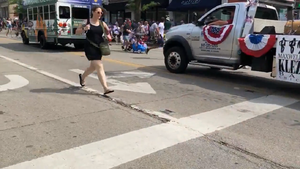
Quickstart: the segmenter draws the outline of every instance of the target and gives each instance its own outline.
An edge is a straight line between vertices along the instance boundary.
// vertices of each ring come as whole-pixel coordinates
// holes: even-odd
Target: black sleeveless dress
[[[104,41],[103,37],[102,37],[104,32],[102,27],[101,25],[97,26],[90,24],[90,30],[87,31],[86,36],[89,40],[98,45]],[[86,39],[85,46],[85,54],[87,58],[89,61],[96,60],[101,60],[102,58],[102,54],[99,48],[98,48],[94,46],[87,40]]]

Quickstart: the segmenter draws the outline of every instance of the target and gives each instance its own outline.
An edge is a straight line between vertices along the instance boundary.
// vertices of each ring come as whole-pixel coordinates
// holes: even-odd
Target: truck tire
[[[165,54],[165,60],[164,58],[165,65],[168,71],[172,72],[173,73],[184,73],[188,65],[187,57],[184,51],[181,47],[176,46],[167,50],[167,51]]]
[[[74,43],[74,45],[75,49],[79,50],[84,49],[84,44],[78,43]]]
[[[47,49],[48,45],[48,44],[44,35],[42,35],[44,34],[40,35],[39,42],[40,40],[40,48],[43,49]]]
[[[29,40],[26,36],[24,31],[22,31],[21,35],[23,44],[28,45],[29,44]]]

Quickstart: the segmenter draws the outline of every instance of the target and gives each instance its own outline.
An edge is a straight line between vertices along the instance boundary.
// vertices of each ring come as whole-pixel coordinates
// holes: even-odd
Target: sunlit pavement
[[[108,97],[103,97],[101,85],[94,73],[88,78],[86,88],[79,88],[78,76],[89,64],[82,51],[75,50],[71,47],[58,47],[45,50],[39,49],[38,44],[23,45],[18,38],[5,38],[0,33],[0,140],[3,140],[0,147],[0,166],[16,169],[27,168],[33,169],[48,168],[102,168],[150,168],[201,168],[216,169],[233,168],[237,169],[270,168],[299,168],[300,138],[299,86],[292,84],[278,82],[272,79],[269,74],[252,72],[247,69],[236,71],[214,71],[204,67],[190,66],[185,74],[171,74],[164,67],[162,49],[156,49],[145,54],[124,53],[119,45],[111,45],[112,55],[103,57],[109,86],[116,90]]]

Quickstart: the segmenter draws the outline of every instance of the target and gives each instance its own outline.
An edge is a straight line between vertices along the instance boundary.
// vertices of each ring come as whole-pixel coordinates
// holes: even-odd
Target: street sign
[[[3,75],[10,80],[10,82],[6,84],[2,85],[0,85],[0,92],[1,92],[9,90],[17,89],[25,86],[29,84],[29,81],[23,77],[18,75]]]
[[[121,73],[111,76],[107,76],[107,82],[113,85],[109,88],[116,90],[126,91],[139,93],[152,94],[156,94],[156,91],[152,88],[150,84],[146,82],[130,83],[123,82],[115,79],[117,78],[134,77],[145,78],[149,78],[154,75],[153,73],[143,72],[121,72]],[[78,69],[71,69],[70,71],[77,73],[82,73],[85,71]],[[98,76],[92,74],[88,76],[95,79],[98,79]]]

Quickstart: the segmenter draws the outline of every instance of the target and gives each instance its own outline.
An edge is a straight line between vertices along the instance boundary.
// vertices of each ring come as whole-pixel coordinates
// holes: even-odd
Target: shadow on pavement
[[[174,80],[182,84],[194,85],[210,90],[225,93],[229,93],[226,91],[226,87],[219,87],[223,85],[225,86],[229,86],[233,88],[241,86],[245,86],[246,89],[240,89],[246,92],[250,92],[254,93],[253,88],[258,89],[260,91],[264,91],[269,94],[278,93],[287,94],[290,96],[300,98],[300,88],[298,84],[291,83],[278,81],[274,79],[267,79],[267,78],[250,75],[245,72],[237,71],[223,71],[213,70],[209,68],[199,67],[189,67],[184,74],[177,74],[171,73],[163,66],[152,66],[148,67],[137,68],[141,71],[149,71],[149,67],[152,71],[157,69],[156,75],[164,78]]]
[[[72,47],[68,46],[63,46],[59,45],[55,46],[49,46],[49,48],[47,49],[40,49],[40,48],[39,44],[35,43],[34,43],[27,45],[22,44],[22,42],[18,43],[11,43],[3,44],[5,43],[0,43],[0,47],[2,47],[11,50],[21,52],[46,52],[51,53],[66,52],[83,51],[83,49],[79,50],[76,49]]]
[[[71,87],[56,89],[58,88],[46,88],[34,89],[30,90],[30,92],[35,93],[54,93],[65,94],[69,94],[86,95],[94,95],[83,91],[82,91],[80,87],[76,87],[72,86]]]

